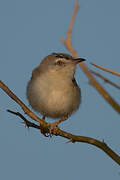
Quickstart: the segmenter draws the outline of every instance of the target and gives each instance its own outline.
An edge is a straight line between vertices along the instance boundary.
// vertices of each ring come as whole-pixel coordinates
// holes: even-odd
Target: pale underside
[[[48,77],[46,73],[46,75],[41,75],[36,78],[31,79],[28,84],[27,89],[27,97],[29,101],[29,103],[35,111],[36,111],[45,116],[53,118],[60,118],[64,116],[68,116],[70,115],[78,109],[80,102],[81,95],[79,87],[71,80],[66,77],[60,76],[54,77],[54,73],[50,75],[48,72]]]

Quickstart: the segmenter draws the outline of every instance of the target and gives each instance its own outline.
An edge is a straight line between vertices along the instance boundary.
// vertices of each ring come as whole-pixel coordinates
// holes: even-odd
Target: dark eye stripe
[[[61,58],[65,58],[61,55],[56,55],[56,57]]]
[[[54,57],[60,58],[64,58],[63,55],[54,53],[51,53],[56,56]]]
[[[72,58],[72,57],[66,54],[64,54],[60,53],[62,54],[58,53],[60,54],[54,53],[51,53],[56,56],[54,57],[60,58],[64,58],[68,60]]]
[[[65,56],[61,55],[56,55],[57,58],[64,58],[68,60],[70,59],[70,58],[64,55]]]

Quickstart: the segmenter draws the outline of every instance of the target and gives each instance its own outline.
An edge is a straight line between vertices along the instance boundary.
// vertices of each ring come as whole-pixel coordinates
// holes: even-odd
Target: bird
[[[75,79],[75,75],[76,65],[86,60],[83,58],[75,58],[68,54],[64,53],[52,53],[44,58],[41,62],[39,66],[35,68],[32,72],[32,76],[27,85],[26,91],[26,95],[29,102],[29,104],[34,110],[42,115],[44,120],[45,120],[46,117],[55,119],[57,121],[53,124],[56,126],[61,122],[67,119],[75,112],[77,111],[81,102],[81,90],[78,85]]]

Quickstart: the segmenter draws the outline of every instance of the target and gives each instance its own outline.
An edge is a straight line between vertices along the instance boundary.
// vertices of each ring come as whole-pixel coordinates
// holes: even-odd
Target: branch
[[[95,64],[91,62],[90,64],[102,70],[110,73],[117,76],[120,76],[120,73],[114,71],[107,68],[105,68],[99,65]]]
[[[107,83],[120,90],[120,86],[119,86],[110,80],[109,80],[105,77],[98,73],[92,70],[89,71],[96,76],[97,76],[103,80],[104,80],[105,83]]]
[[[120,114],[120,107],[119,105],[108,93],[97,81],[90,72],[87,66],[82,62],[82,63],[79,64],[79,65],[84,73],[85,73],[89,80],[91,85],[96,89],[99,93],[113,108],[115,110]],[[69,27],[67,32],[67,36],[66,40],[60,39],[60,40],[68,50],[74,57],[78,57],[78,55],[74,48],[72,46],[72,32],[75,21],[75,19],[78,9],[79,5],[78,4],[78,0],[77,0],[75,5],[73,13]]]
[[[0,82],[0,88],[19,105],[28,116],[34,120],[40,123],[40,126],[36,125],[37,124],[32,123],[29,121],[22,115],[18,112],[14,112],[10,110],[7,111],[15,115],[20,117],[24,122],[27,127],[32,127],[36,129],[40,129],[42,134],[46,135],[46,137],[48,133],[51,132],[50,136],[51,135],[60,136],[66,138],[70,140],[70,142],[81,142],[90,144],[95,146],[101,149],[102,150],[117,163],[120,165],[120,156],[115,153],[111,148],[109,148],[105,142],[99,141],[93,138],[83,136],[79,136],[71,134],[62,130],[58,127],[56,127],[51,131],[50,123],[48,123],[41,119],[32,112],[30,110],[13,92],[1,81]]]
[[[78,0],[76,0],[76,2],[73,13],[70,24],[68,30],[66,40],[62,40],[64,39],[60,38],[61,43],[63,43],[68,50],[68,51],[72,52],[71,53],[74,57],[78,57],[77,53],[73,47],[72,46],[72,33],[73,29],[76,16],[77,12],[79,7]]]
[[[41,125],[38,125],[27,120],[21,113],[12,111],[11,110],[7,110],[8,112],[15,115],[19,117],[23,120],[25,125],[27,128],[31,127],[37,129],[39,129],[42,134],[46,137],[50,137],[49,136],[51,137],[50,130],[46,125],[46,127],[40,124]]]
[[[36,125],[36,124],[29,121],[24,117],[21,113],[12,111],[11,110],[7,110],[8,112],[17,116],[21,118],[24,122],[25,126],[29,128],[30,127],[32,127],[40,130],[40,125]]]

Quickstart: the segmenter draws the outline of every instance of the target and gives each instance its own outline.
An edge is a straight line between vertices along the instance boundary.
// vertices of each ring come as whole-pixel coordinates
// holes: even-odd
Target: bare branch
[[[50,137],[49,136],[51,137],[50,131],[48,127],[47,127],[40,125],[42,124],[38,125],[27,120],[21,113],[12,111],[11,110],[7,110],[8,112],[17,116],[21,118],[24,122],[25,126],[29,128],[30,127],[37,129],[39,129],[42,134],[46,137]]]
[[[103,80],[104,80],[105,83],[107,83],[120,90],[120,86],[119,86],[110,80],[109,80],[100,74],[92,70],[90,70],[91,73],[97,76]]]
[[[117,76],[120,76],[120,73],[114,71],[107,68],[105,68],[92,62],[90,64],[102,70],[110,73]]]
[[[90,144],[95,146],[101,149],[102,150],[117,163],[120,165],[120,156],[115,153],[112,149],[108,147],[106,143],[104,142],[99,141],[93,138],[83,136],[79,136],[73,135],[69,133],[62,130],[58,127],[57,126],[51,131],[50,123],[48,123],[42,120],[31,112],[27,106],[9,89],[1,80],[0,83],[0,88],[3,89],[4,93],[5,91],[7,95],[13,99],[16,103],[20,105],[20,106],[27,115],[34,120],[40,123],[40,126],[36,125],[37,124],[32,123],[29,121],[22,115],[18,112],[14,112],[10,110],[7,111],[9,112],[20,117],[25,123],[28,127],[32,127],[36,129],[40,129],[41,133],[46,136],[51,132],[52,135],[59,136],[66,138],[70,140],[70,142],[81,142]]]
[[[40,130],[40,126],[36,125],[36,124],[29,121],[24,117],[21,113],[12,111],[11,110],[7,110],[8,112],[17,116],[21,118],[24,122],[25,126],[29,128],[30,127],[32,127]]]
[[[105,90],[104,89],[97,81],[90,72],[87,66],[82,62],[82,63],[79,64],[79,65],[84,73],[85,73],[89,80],[91,85],[97,90],[100,94],[113,108],[115,110],[120,114],[120,107],[118,103],[109,95],[111,94],[107,94],[109,93]],[[68,29],[67,35],[67,39],[66,40],[60,39],[60,40],[68,50],[74,57],[78,57],[77,53],[73,47],[72,46],[72,41],[71,43],[72,35],[73,26],[74,24],[76,15],[78,8],[78,0],[77,0],[74,8],[73,14],[71,20],[70,25]]]
[[[76,0],[76,2],[73,13],[70,24],[68,30],[66,40],[62,40],[64,39],[60,38],[61,43],[63,43],[68,50],[68,51],[72,52],[71,53],[74,57],[78,57],[77,53],[73,47],[72,46],[72,33],[74,25],[77,12],[79,7],[78,0]]]

